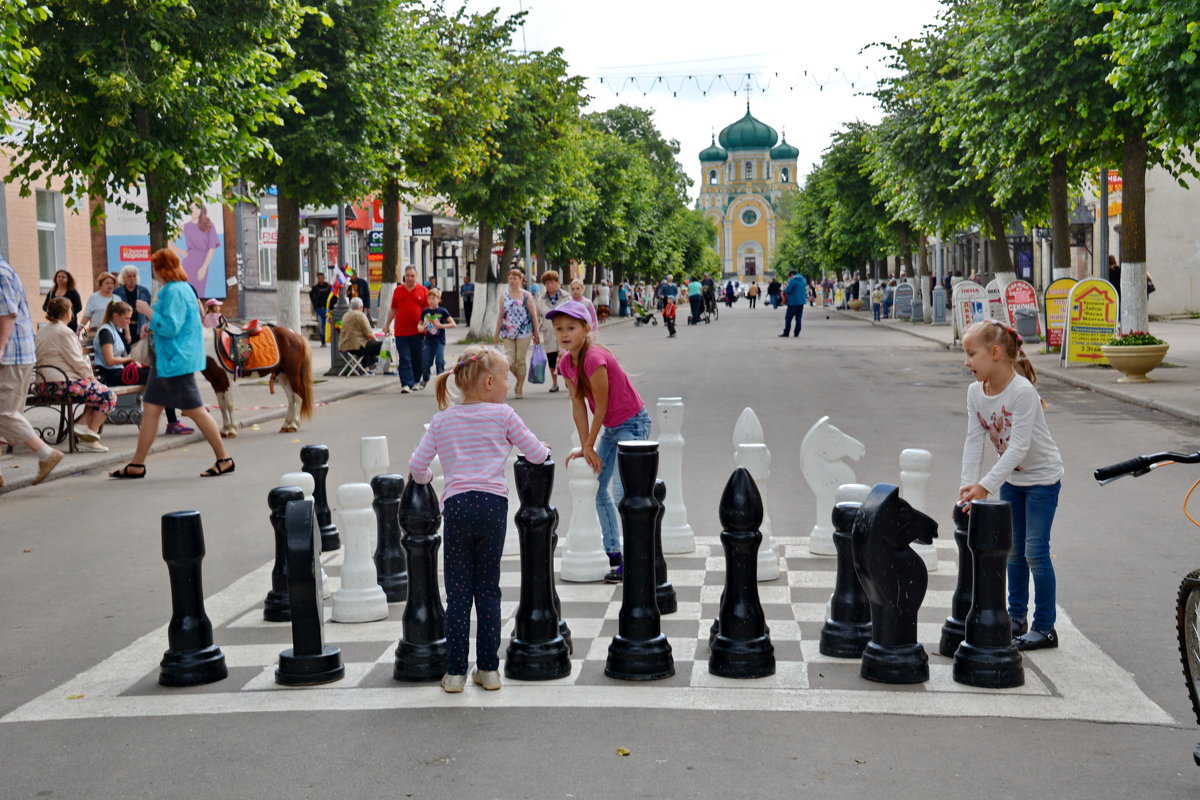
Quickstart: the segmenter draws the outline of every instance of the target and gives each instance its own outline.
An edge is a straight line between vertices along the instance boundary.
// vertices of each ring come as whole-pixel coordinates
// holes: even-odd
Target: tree
[[[30,69],[40,55],[40,51],[26,42],[26,28],[46,20],[50,11],[40,3],[31,3],[27,0],[8,0],[0,9],[0,105],[19,102],[32,83],[29,74]],[[0,115],[0,134],[8,130],[8,114]]]

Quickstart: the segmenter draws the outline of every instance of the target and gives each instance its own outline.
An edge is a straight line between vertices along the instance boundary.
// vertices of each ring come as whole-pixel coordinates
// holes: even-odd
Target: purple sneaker
[[[168,423],[164,432],[169,435],[185,435],[193,433],[194,429],[186,426],[178,422]]]

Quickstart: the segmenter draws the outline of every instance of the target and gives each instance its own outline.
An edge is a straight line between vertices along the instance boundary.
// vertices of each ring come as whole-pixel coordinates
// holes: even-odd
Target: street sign
[[[414,236],[432,236],[433,230],[433,215],[410,215],[411,234]]]
[[[1062,361],[1067,365],[1104,363],[1104,357],[1100,348],[1116,335],[1119,316],[1119,299],[1113,285],[1107,281],[1094,277],[1077,282],[1071,291]]]

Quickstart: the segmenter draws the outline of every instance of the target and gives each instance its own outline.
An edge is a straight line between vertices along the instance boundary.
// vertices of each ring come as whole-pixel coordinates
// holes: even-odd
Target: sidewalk
[[[1040,377],[1051,378],[1078,387],[1092,390],[1129,403],[1160,411],[1190,422],[1200,423],[1200,319],[1177,319],[1151,322],[1150,329],[1154,335],[1169,343],[1170,348],[1165,361],[1149,375],[1154,382],[1139,384],[1123,384],[1117,382],[1121,375],[1117,370],[1100,366],[1060,366],[1059,354],[1043,352],[1044,343],[1030,345],[1025,349]],[[840,315],[869,324],[901,331],[958,351],[961,346],[952,342],[953,332],[950,324],[940,326],[892,319],[874,322],[868,309],[859,312],[835,311]]]

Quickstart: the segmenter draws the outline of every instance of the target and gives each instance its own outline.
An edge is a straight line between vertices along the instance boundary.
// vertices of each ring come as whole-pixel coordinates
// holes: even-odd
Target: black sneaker
[[[1011,634],[1014,639],[1025,634],[1028,630],[1028,624],[1026,619],[1011,619]]]
[[[623,581],[623,565],[616,565],[604,578],[604,582],[610,584],[621,584]]]
[[[1040,631],[1032,629],[1026,633],[1013,639],[1014,646],[1021,651],[1025,651],[1054,648],[1058,648],[1058,640],[1056,632],[1052,629],[1048,631]]]

